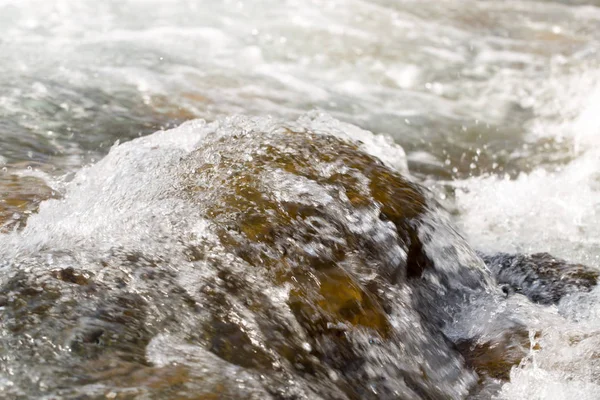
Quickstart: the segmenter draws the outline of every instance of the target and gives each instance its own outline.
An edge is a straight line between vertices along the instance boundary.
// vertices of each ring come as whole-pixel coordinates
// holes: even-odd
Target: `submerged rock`
[[[519,336],[496,345],[468,332],[471,322],[460,314],[476,299],[489,299],[490,307],[503,300],[483,262],[452,227],[446,214],[429,197],[426,191],[406,177],[399,162],[404,154],[392,145],[381,146],[374,135],[315,114],[290,123],[261,119],[235,118],[209,125],[195,123],[118,146],[101,162],[76,176],[63,199],[46,202],[22,231],[0,237],[1,348],[0,393],[9,397],[111,398],[408,399],[464,398],[477,382],[477,373],[503,379],[519,358],[511,348]],[[511,351],[487,351],[490,346]]]
[[[23,226],[28,216],[36,211],[41,202],[55,196],[55,192],[41,179],[31,176],[20,176],[7,172],[0,172],[0,232]]]
[[[351,398],[443,396],[434,382],[468,378],[468,374],[460,378],[460,358],[449,348],[442,335],[428,326],[440,317],[433,309],[433,293],[420,287],[426,275],[444,277],[444,270],[437,271],[425,247],[433,239],[419,233],[423,225],[428,225],[428,201],[420,188],[350,142],[331,136],[282,129],[256,138],[255,132],[206,142],[186,160],[190,170],[183,190],[211,221],[224,251],[237,257],[254,276],[271,286],[287,288],[286,312],[303,335],[291,333],[287,323],[272,317],[258,323],[269,351],[309,376],[313,375]],[[250,341],[226,319],[232,304],[219,309],[213,319],[221,328],[212,330],[220,337],[217,355],[233,363],[264,360],[262,367],[272,371],[273,360],[257,350],[244,355]],[[236,273],[227,269],[219,269],[226,283],[223,298],[251,299],[250,311],[264,316],[274,306]],[[463,284],[485,287],[484,270],[465,267]],[[420,365],[406,359],[407,351],[415,356],[427,342],[435,342],[437,347],[430,356],[423,352],[426,361]],[[411,320],[420,327],[410,333],[397,323]],[[417,310],[415,304],[419,296],[430,308]],[[451,288],[441,285],[437,289],[447,292]]]

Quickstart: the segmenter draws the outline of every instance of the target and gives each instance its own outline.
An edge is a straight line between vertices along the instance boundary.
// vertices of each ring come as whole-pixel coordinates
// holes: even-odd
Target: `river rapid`
[[[595,0],[558,1],[386,0],[193,1],[177,0],[76,1],[0,0],[0,295],[0,398],[343,398],[600,399],[600,287],[573,291],[545,305],[519,294],[505,293],[471,248],[485,255],[542,252],[600,271],[600,3]],[[420,232],[424,251],[436,265],[420,283],[401,275],[398,286],[380,283],[386,267],[410,260],[412,250],[395,244],[402,224],[378,218],[379,209],[357,208],[346,181],[322,182],[348,170],[329,161],[329,149],[346,146],[332,140],[363,143],[347,150],[371,166],[371,156],[425,188]],[[269,219],[278,207],[296,202],[312,210],[306,221],[322,242],[314,243],[283,229],[297,248],[264,239],[264,225],[236,221],[238,202],[229,209],[226,185],[246,185],[251,178],[271,203],[260,203]],[[331,261],[351,276],[307,273],[307,282],[265,272],[248,273],[249,266],[283,248],[291,263],[309,256]],[[501,372],[472,365],[478,349],[499,347],[510,353],[518,341],[520,356]],[[302,165],[260,169],[266,147],[319,167],[316,172]],[[311,298],[336,332],[315,340],[315,321],[305,322]],[[323,154],[313,159],[298,149],[312,140],[323,144]],[[364,302],[356,315],[335,304],[357,296]],[[232,224],[260,247],[218,230]],[[339,288],[348,279],[353,289],[331,297],[324,282]],[[367,171],[352,178],[358,189],[377,178]],[[230,176],[226,164],[245,167],[249,177]],[[309,136],[304,143],[287,138],[287,131]],[[311,279],[322,282],[320,295],[309,291]],[[368,194],[355,190],[375,204],[378,194],[373,188]],[[377,281],[377,296],[361,292]],[[337,249],[357,258],[337,260]],[[353,330],[344,325],[350,322],[365,328]],[[363,249],[375,254],[362,260]],[[336,198],[333,186],[346,193]]]

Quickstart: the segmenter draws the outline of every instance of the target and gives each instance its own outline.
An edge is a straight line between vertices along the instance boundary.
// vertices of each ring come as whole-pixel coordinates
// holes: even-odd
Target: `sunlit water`
[[[200,122],[114,150],[104,164],[88,167],[102,159],[117,140],[124,142],[197,117],[210,121],[236,114],[271,116],[290,124],[310,109],[320,109],[340,120],[390,137],[405,150],[390,147],[389,142],[356,129],[350,136],[368,143],[370,152],[403,171],[405,154],[411,175],[426,186],[451,213],[472,247],[483,252],[545,252],[600,268],[600,4],[596,1],[328,1],[72,1],[0,0],[0,162],[4,176],[32,176],[43,180],[62,200],[42,205],[40,214],[30,218],[26,229],[1,238],[2,279],[8,276],[12,259],[22,260],[37,252],[54,254],[50,263],[93,263],[117,248],[157,255],[154,246],[162,246],[160,257],[180,258],[179,244],[155,232],[165,228],[153,222],[153,215],[169,215],[182,232],[208,235],[206,227],[186,225],[187,204],[168,201],[174,172],[159,172],[194,149],[208,131]],[[565,297],[557,306],[535,306],[517,295],[499,309],[470,307],[461,322],[467,324],[445,334],[469,336],[502,314],[543,334],[532,338],[530,357],[511,372],[510,382],[491,383],[482,389],[481,399],[494,395],[504,399],[596,399],[600,390],[600,290]],[[158,367],[187,358],[193,364],[203,357],[163,334],[149,343],[146,357]],[[449,396],[463,396],[474,378],[462,370],[458,384],[447,387]],[[13,394],[20,393],[8,370],[1,373],[0,389]],[[184,287],[209,278],[198,275],[178,278]],[[328,119],[319,126],[325,131],[337,129],[337,122]],[[162,154],[147,158],[152,145]],[[90,387],[88,393],[103,393],[104,388]]]

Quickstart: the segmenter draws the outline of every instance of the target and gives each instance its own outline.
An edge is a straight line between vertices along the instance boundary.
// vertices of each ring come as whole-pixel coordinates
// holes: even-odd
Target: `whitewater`
[[[259,311],[229,292],[220,300],[197,289],[209,282],[216,288],[228,279],[216,265],[227,264],[240,276],[239,290],[260,304],[263,294],[298,342],[296,351],[316,352],[283,304],[294,295],[294,284],[273,285],[270,277],[250,277],[245,260],[235,256],[211,219],[213,198],[186,194],[191,185],[215,191],[215,186],[189,176],[204,171],[195,155],[203,154],[202,162],[217,165],[230,147],[217,141],[248,136],[247,149],[240,143],[237,162],[252,163],[260,153],[260,139],[275,146],[284,131],[324,135],[359,144],[359,150],[425,188],[428,201],[441,206],[428,220],[435,237],[428,250],[447,262],[440,249],[450,243],[459,250],[448,259],[472,271],[487,270],[470,248],[482,253],[546,253],[600,271],[600,3],[593,1],[440,1],[380,0],[196,1],[174,0],[82,1],[0,0],[0,283],[7,291],[0,294],[0,310],[11,312],[0,327],[0,398],[158,398],[175,395],[166,388],[183,386],[181,398],[197,393],[234,398],[345,398],[333,388],[340,369],[330,365],[314,382],[286,364],[264,378],[260,367],[196,344],[213,340],[194,336],[200,321],[214,321],[211,313],[188,307],[190,303],[230,304],[229,324],[243,327],[244,340],[260,363],[284,353],[272,349]],[[363,349],[372,338],[353,336],[349,346],[363,352],[374,398],[410,398],[416,393],[424,398],[519,399],[596,399],[600,397],[600,287],[570,293],[551,305],[536,304],[519,294],[506,297],[484,272],[465,293],[466,302],[439,331],[454,344],[475,338],[483,342],[501,337],[513,326],[524,327],[524,356],[503,379],[478,376],[460,360],[443,354],[444,339],[430,333],[415,310],[389,314],[391,327],[406,336],[406,342],[370,352]],[[262,189],[282,204],[298,199],[325,207],[353,233],[375,238],[373,246],[390,253],[381,265],[408,256],[391,245],[392,229],[369,212],[352,212],[339,205],[329,188],[275,171],[261,171]],[[130,358],[102,358],[96,345],[114,346],[100,337],[112,329],[127,347],[115,347]],[[92,280],[109,293],[119,293],[115,301],[86,289],[63,289],[47,272],[69,270],[59,280],[86,288]],[[29,314],[18,328],[18,308],[8,303],[20,295],[40,300],[40,311]],[[407,305],[420,288],[382,288],[393,306]],[[398,375],[380,366],[384,355],[422,360],[402,364]],[[339,245],[334,226],[320,225],[325,247]],[[324,176],[347,172],[337,164],[322,166]],[[402,385],[423,372],[433,383]],[[71,362],[71,353],[94,360],[87,365]],[[448,277],[448,298],[461,282]],[[432,277],[454,276],[449,269],[440,268]],[[328,252],[322,246],[309,244],[307,252]],[[396,383],[378,387],[380,375]],[[372,278],[366,271],[358,271],[361,283]],[[81,367],[83,379],[67,377]],[[126,310],[145,309],[143,318]],[[301,368],[313,368],[309,356]]]

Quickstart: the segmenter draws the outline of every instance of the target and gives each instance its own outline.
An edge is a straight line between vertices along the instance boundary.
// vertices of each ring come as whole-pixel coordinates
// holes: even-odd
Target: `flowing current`
[[[444,1],[342,0],[336,1],[0,0],[0,272],[2,323],[0,327],[0,398],[349,398],[600,399],[600,287],[574,291],[549,304],[538,304],[520,294],[505,296],[471,248],[485,255],[544,252],[598,271],[600,264],[600,4],[596,1]],[[320,136],[362,143],[356,150],[368,166],[372,157],[426,188],[427,211],[419,236],[436,269],[424,272],[424,285],[409,276],[397,276],[398,286],[380,281],[388,266],[409,264],[412,250],[395,244],[402,229],[370,208],[356,208],[350,187],[362,195],[376,175],[354,174],[328,159],[327,146],[345,146]],[[271,200],[259,204],[269,217],[280,218],[275,204],[306,216],[297,232],[318,232],[321,242],[312,242],[274,219],[294,246],[264,239],[269,230],[257,221],[236,220],[238,203],[227,209],[229,191],[249,184]],[[305,257],[336,262],[336,267],[289,277],[250,268],[284,248],[290,264]],[[304,144],[288,138],[288,131],[322,144],[322,158],[295,152]],[[260,167],[265,146],[283,157],[279,168]],[[334,316],[318,339],[312,314]],[[285,153],[316,166],[318,172],[285,162]],[[248,176],[227,175],[227,161],[246,168]],[[488,363],[476,354],[479,348],[492,354],[495,347],[503,354]],[[359,297],[361,312],[337,305]],[[322,182],[336,176],[352,176],[352,187],[344,180]],[[510,363],[507,359],[517,346],[522,354]],[[361,292],[375,284],[377,296]],[[220,232],[233,224],[241,233]],[[260,245],[239,241],[254,237]],[[362,328],[348,329],[349,320]]]

